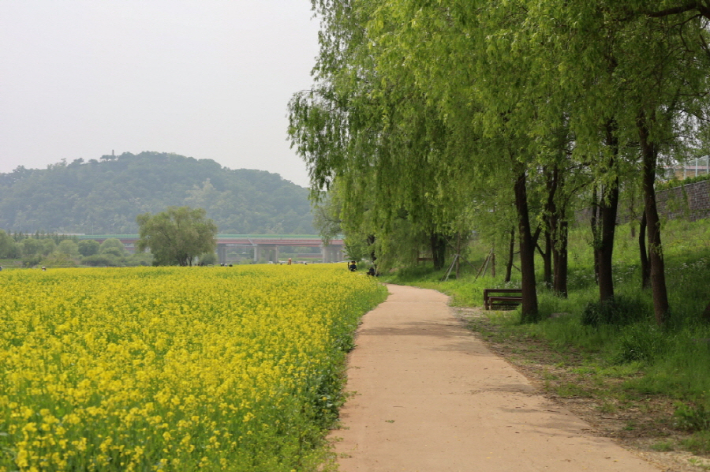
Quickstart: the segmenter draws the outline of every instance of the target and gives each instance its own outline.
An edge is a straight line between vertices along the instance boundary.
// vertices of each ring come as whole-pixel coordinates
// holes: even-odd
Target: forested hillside
[[[129,153],[85,161],[78,159],[70,163],[61,162],[44,169],[26,169],[20,166],[11,173],[0,175],[0,228],[10,231],[34,232],[38,230],[89,234],[137,232],[136,216],[141,213],[162,211],[168,206],[188,206],[205,208],[222,233],[270,233],[279,234],[314,233],[307,190],[266,171],[241,169],[230,170],[211,160],[201,160],[168,153],[143,152],[137,155]]]

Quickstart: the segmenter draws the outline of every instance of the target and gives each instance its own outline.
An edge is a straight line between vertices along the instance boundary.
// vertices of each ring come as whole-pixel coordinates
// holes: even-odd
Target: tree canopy
[[[292,142],[309,167],[314,195],[335,186],[339,192],[341,228],[379,240],[390,240],[405,219],[411,231],[430,236],[432,254],[436,262],[436,241],[451,241],[487,222],[503,234],[511,234],[511,218],[500,210],[506,203],[515,209],[514,226],[520,248],[524,319],[535,320],[537,309],[534,251],[540,252],[545,261],[545,280],[563,297],[566,292],[566,235],[572,209],[591,206],[596,268],[601,302],[613,299],[612,252],[620,192],[643,188],[643,215],[648,226],[648,259],[656,319],[663,324],[669,309],[664,280],[663,255],[654,186],[658,167],[671,156],[681,160],[708,121],[709,11],[703,2],[632,0],[615,1],[521,0],[498,2],[463,0],[432,2],[417,0],[312,0],[321,21],[321,50],[314,69],[314,87],[294,95],[290,105],[290,133]],[[487,218],[485,213],[494,211],[503,218]]]
[[[170,207],[165,211],[155,214],[145,213],[138,216],[137,220],[139,227],[139,239],[137,243],[138,250],[143,251],[148,248],[154,256],[153,265],[170,265],[191,266],[194,260],[200,256],[213,254],[216,248],[217,227],[212,220],[206,218],[206,211],[202,209],[192,209],[188,207]]]

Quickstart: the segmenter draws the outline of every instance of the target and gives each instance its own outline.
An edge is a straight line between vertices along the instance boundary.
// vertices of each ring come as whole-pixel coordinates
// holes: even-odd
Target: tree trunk
[[[377,260],[375,249],[373,245],[375,244],[376,239],[375,235],[368,235],[367,238],[367,243],[371,250],[370,257],[371,255],[371,260],[373,263]]]
[[[491,275],[494,279],[496,276],[496,260],[495,247],[493,247],[491,255]]]
[[[555,222],[557,217],[556,194],[559,187],[559,173],[558,168],[555,164],[551,170],[545,167],[547,194],[547,201],[545,207],[545,214],[544,216],[546,225],[545,232],[545,252],[541,254],[544,266],[544,282],[546,287],[551,288],[553,279],[552,258],[552,247],[554,246],[555,230]]]
[[[599,261],[598,252],[596,251],[596,247],[600,239],[599,232],[599,209],[597,195],[597,188],[595,184],[592,192],[591,213],[591,217],[590,221],[592,234],[593,248],[594,267],[593,267],[595,282],[598,286],[599,280]]]
[[[598,262],[598,272],[600,301],[605,301],[614,297],[613,273],[612,260],[615,229],[619,195],[618,182],[618,178],[610,187],[605,189],[606,194],[599,204],[599,208],[601,223],[601,230],[600,239],[595,245],[596,258]]]
[[[703,321],[708,322],[710,322],[710,303],[708,303],[702,315],[702,317]]]
[[[515,240],[515,227],[511,227],[510,238],[508,260],[506,265],[506,269],[505,282],[507,283],[511,281],[512,270],[514,258]]]
[[[556,164],[548,178],[548,199],[547,206],[549,235],[546,235],[549,239],[546,250],[554,267],[551,270],[551,279],[547,283],[558,296],[567,297],[567,276],[568,270],[567,255],[568,223],[566,217],[566,203],[558,206],[556,198],[556,194],[560,193],[564,183],[563,173]]]
[[[609,186],[602,186],[602,191],[598,205],[601,222],[601,230],[600,239],[595,242],[595,252],[598,263],[599,291],[601,303],[614,297],[613,271],[612,262],[619,196],[618,177],[616,177]],[[611,148],[611,156],[608,163],[609,172],[615,167],[618,150],[618,141],[614,133],[614,122],[609,122],[606,127],[606,144]]]
[[[649,259],[650,265],[650,278],[655,317],[657,324],[662,325],[667,319],[669,308],[665,278],[664,261],[661,239],[660,221],[657,208],[654,184],[656,178],[657,150],[654,144],[649,141],[649,134],[643,112],[639,118],[639,133],[643,165],[643,184],[645,200],[645,210],[647,222]]]
[[[456,253],[456,279],[459,280],[460,278],[460,271],[461,249],[461,234],[457,232]]]
[[[545,231],[545,252],[541,254],[543,259],[544,269],[544,282],[545,286],[549,288],[552,287],[552,281],[553,277],[552,272],[552,248],[553,244],[551,231],[549,229]]]
[[[519,174],[514,187],[515,193],[515,201],[518,217],[518,223],[522,285],[522,322],[533,322],[538,320],[538,305],[536,291],[536,286],[534,262],[534,255],[535,247],[530,228],[526,186],[526,174],[524,170]]]
[[[435,270],[439,270],[443,268],[445,263],[446,241],[445,237],[439,233],[432,232],[430,238],[430,242],[433,261]]]
[[[567,298],[568,291],[567,287],[568,265],[568,222],[565,220],[559,221],[557,242],[553,247],[554,272],[553,291],[559,296]]]
[[[650,288],[650,270],[648,253],[645,242],[646,238],[647,220],[645,211],[644,210],[641,220],[638,237],[639,247],[642,284],[642,289],[646,289]]]

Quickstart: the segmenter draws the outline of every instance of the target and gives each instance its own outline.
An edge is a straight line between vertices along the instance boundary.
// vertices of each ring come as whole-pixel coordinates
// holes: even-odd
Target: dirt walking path
[[[560,406],[546,399],[532,387],[529,381],[501,358],[492,353],[454,317],[447,305],[447,297],[435,291],[399,286],[388,286],[391,294],[387,301],[365,316],[349,361],[347,390],[356,392],[342,410],[342,427],[332,435],[343,439],[335,444],[341,471],[402,471],[435,472],[458,471],[495,472],[521,471],[572,472],[580,471],[659,472],[656,468],[608,439],[593,436],[588,425]]]

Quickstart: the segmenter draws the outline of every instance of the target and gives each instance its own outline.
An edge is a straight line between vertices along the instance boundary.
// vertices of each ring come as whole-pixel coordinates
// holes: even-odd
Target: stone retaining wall
[[[670,189],[657,192],[656,196],[659,214],[662,218],[671,219],[677,219],[682,218],[693,221],[710,217],[710,179]],[[627,222],[631,219],[639,220],[643,209],[643,200],[641,196],[633,206],[633,211],[629,208],[628,201],[624,201],[622,196],[618,209],[617,224],[622,224]],[[588,224],[591,217],[591,209],[588,208],[575,212],[576,221],[581,224]]]
[[[660,214],[669,219],[685,218],[691,221],[710,217],[710,180],[702,181],[663,191],[657,193],[657,200]]]

